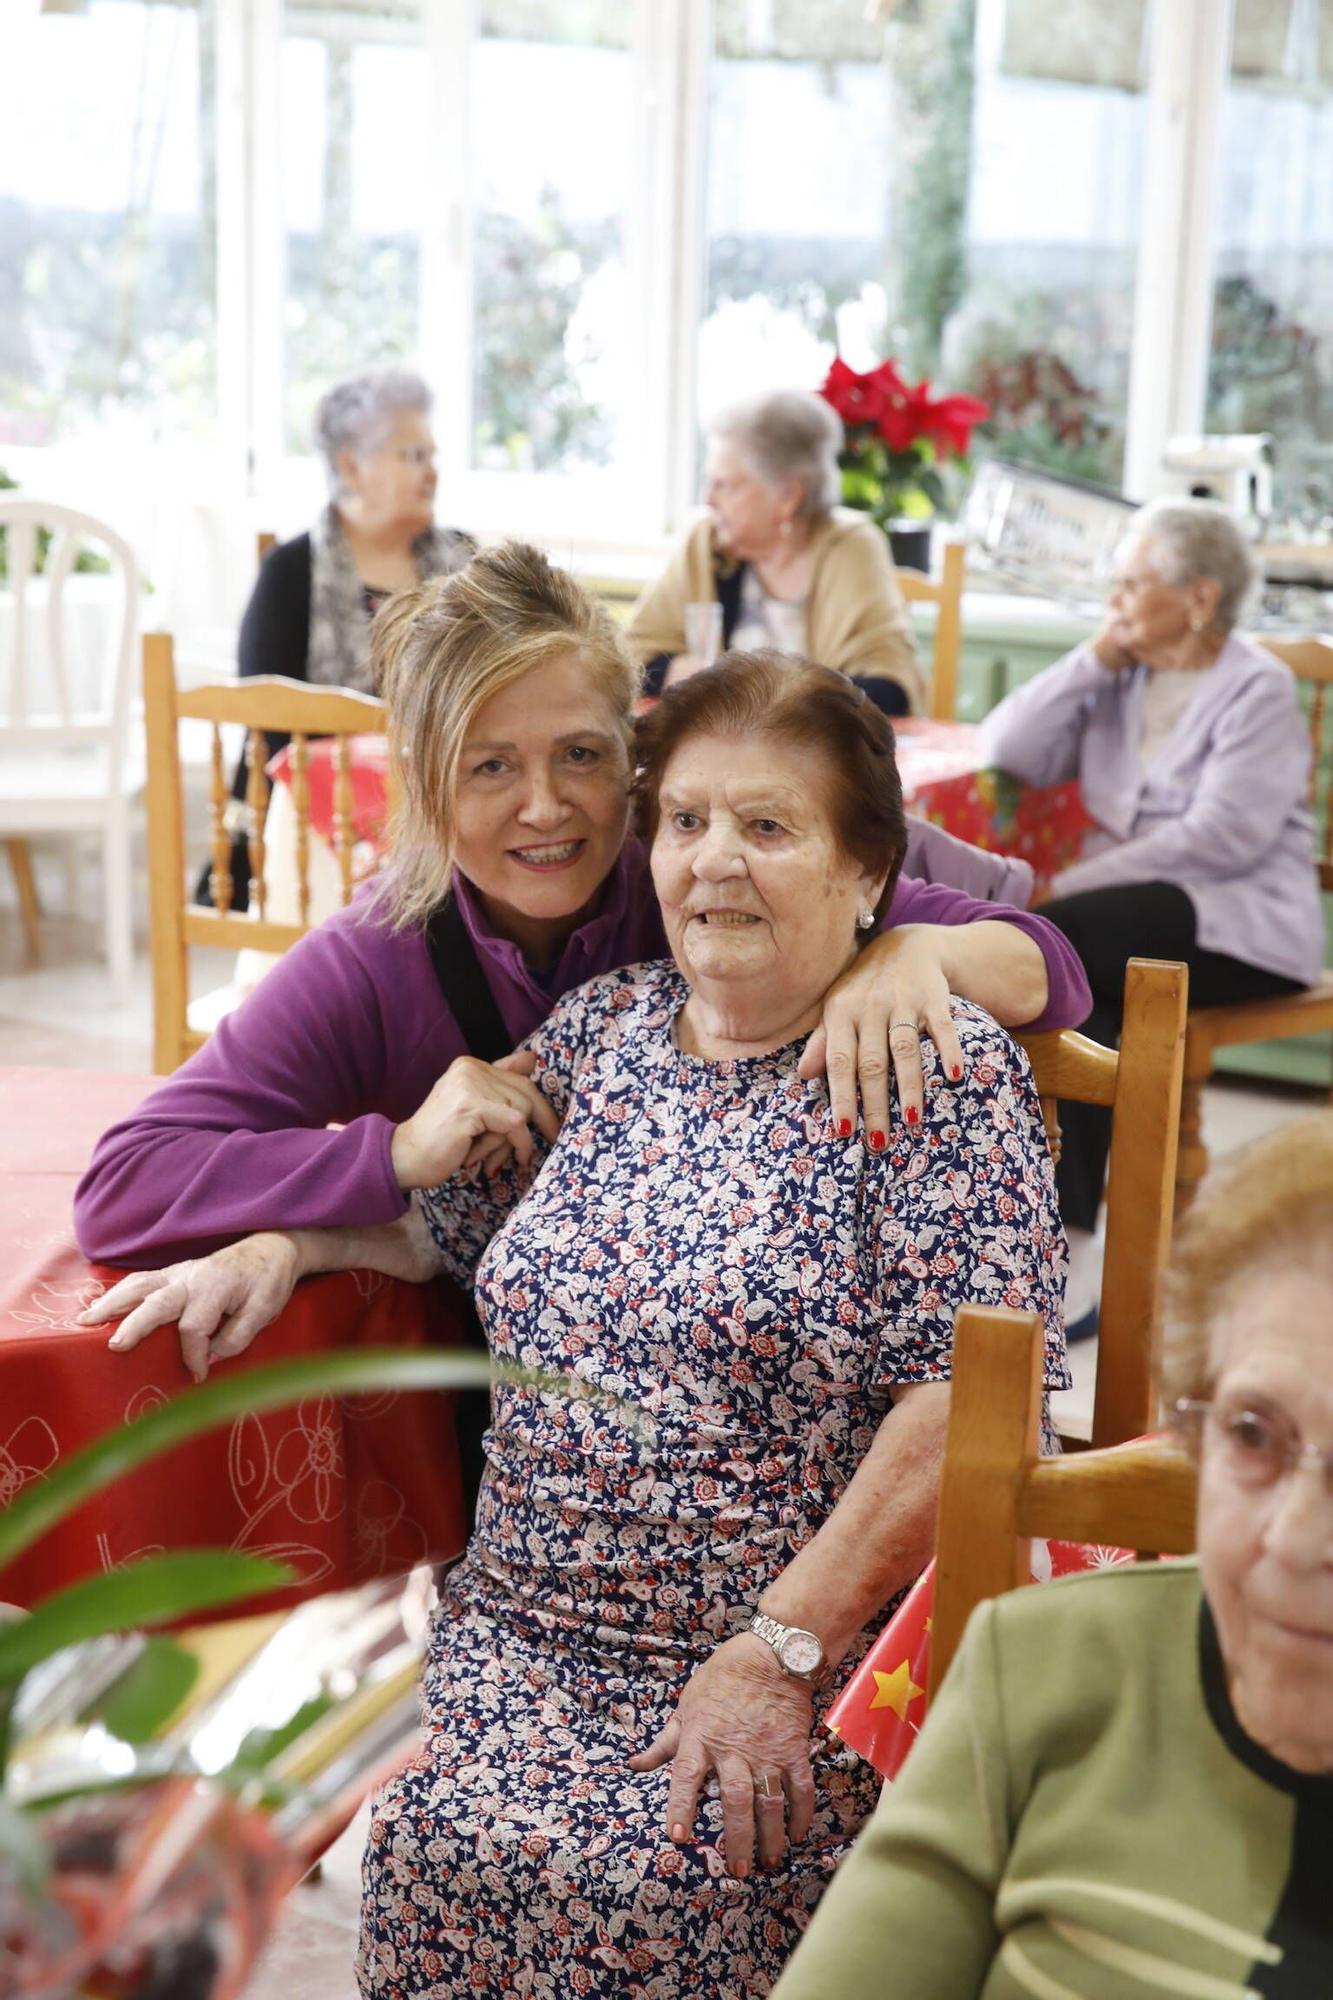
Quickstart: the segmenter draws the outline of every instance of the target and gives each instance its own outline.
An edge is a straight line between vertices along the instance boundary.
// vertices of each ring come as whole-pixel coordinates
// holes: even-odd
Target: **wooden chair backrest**
[[[1092,1444],[1098,1448],[1141,1435],[1155,1421],[1157,1341],[1163,1276],[1170,1247],[1188,992],[1188,969],[1177,963],[1131,958],[1126,971],[1123,1025],[1119,1054],[1074,1031],[1018,1037],[1031,1061],[1055,1157],[1060,1153],[1055,1101],[1061,1099],[1108,1106],[1113,1114]]]
[[[172,1069],[206,1039],[188,1026],[188,951],[190,946],[283,953],[309,928],[309,840],[308,741],[316,735],[335,738],[333,851],[340,871],[342,903],[350,902],[355,886],[353,858],[355,839],[349,738],[384,732],[386,712],[378,698],[277,677],[257,677],[181,691],[176,683],[171,635],[149,633],[143,641],[155,1065],[159,1072]],[[266,733],[291,736],[299,922],[275,922],[266,916],[264,825],[268,800]],[[179,729],[184,718],[212,724],[209,795],[212,909],[188,900]],[[220,727],[229,723],[245,727],[247,775],[244,809],[252,882],[252,910],[247,914],[232,913],[231,837],[224,818],[231,796],[231,779]]]
[[[1186,1554],[1194,1548],[1195,1470],[1188,1456],[1169,1439],[1152,1437],[1061,1458],[1038,1456],[1043,1339],[1040,1315],[967,1305],[957,1313],[948,1432],[938,1512],[930,1674],[931,1694],[942,1681],[972,1610],[982,1601],[1030,1582],[1032,1537],[1059,1539],[1151,1553]]]
[[[1296,677],[1310,689],[1307,714],[1312,740],[1310,803],[1315,816],[1319,842],[1316,863],[1322,891],[1333,894],[1333,699],[1333,643],[1317,636],[1284,641],[1261,634],[1257,643],[1287,665]]]
[[[936,719],[953,720],[956,712],[958,674],[961,651],[962,603],[966,564],[966,546],[960,539],[943,543],[942,575],[936,580],[912,569],[899,568],[896,573],[903,595],[907,602],[928,601],[937,605],[930,696],[930,715]]]

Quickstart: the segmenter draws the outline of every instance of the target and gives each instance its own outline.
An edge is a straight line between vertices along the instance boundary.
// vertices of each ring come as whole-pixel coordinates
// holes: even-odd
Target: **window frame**
[[[483,533],[529,532],[572,554],[596,550],[627,559],[659,552],[697,501],[696,355],[705,297],[707,141],[713,0],[632,0],[631,70],[636,136],[626,242],[636,403],[627,416],[624,478],[483,472],[471,468],[473,170],[469,142],[470,87],[481,0],[418,0],[431,116],[426,152],[434,199],[421,239],[420,349],[435,393],[443,510],[448,518]],[[1229,75],[1234,0],[1149,0],[1148,129],[1126,421],[1124,491],[1142,499],[1164,487],[1161,460],[1170,435],[1203,429],[1216,261],[1215,232],[1223,101]],[[319,483],[312,456],[286,453],[283,442],[284,242],[279,187],[283,0],[230,0],[215,7],[216,101],[218,436],[214,496],[283,531],[305,519]],[[6,460],[31,475],[56,446],[5,449]],[[143,472],[159,492],[173,465],[168,454]]]

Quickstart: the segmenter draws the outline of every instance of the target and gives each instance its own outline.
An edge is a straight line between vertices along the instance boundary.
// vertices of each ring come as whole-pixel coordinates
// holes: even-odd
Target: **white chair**
[[[0,600],[7,615],[0,625],[0,836],[18,870],[27,863],[26,841],[35,836],[98,834],[102,842],[106,949],[116,1001],[128,999],[133,957],[131,877],[131,812],[146,780],[141,732],[131,727],[140,579],[131,549],[114,528],[90,516],[47,502],[0,497],[0,526],[6,534],[8,588]],[[105,627],[102,659],[79,658],[70,644],[72,613],[68,589],[80,549],[90,543],[107,554],[112,569],[95,623]],[[40,576],[36,569],[42,530],[51,536]]]

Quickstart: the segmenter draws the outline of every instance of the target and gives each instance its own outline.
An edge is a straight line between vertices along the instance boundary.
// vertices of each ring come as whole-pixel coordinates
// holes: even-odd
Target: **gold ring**
[[[754,1791],[758,1797],[770,1802],[781,1801],[783,1796],[781,1785],[774,1791],[772,1775],[767,1772],[753,1780]]]

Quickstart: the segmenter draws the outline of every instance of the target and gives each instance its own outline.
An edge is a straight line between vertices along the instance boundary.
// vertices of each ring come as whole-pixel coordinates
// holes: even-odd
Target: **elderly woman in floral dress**
[[[403,1221],[373,1230],[311,1231],[273,1242],[283,1270],[372,1265],[418,1278],[442,1270],[470,1284],[496,1357],[589,1385],[587,1400],[510,1379],[497,1383],[475,1533],[446,1584],[423,1675],[424,1748],[375,1803],[367,1855],[359,1979],[364,1996],[587,1993],[734,2000],[767,1992],[877,1796],[874,1771],[817,1732],[830,1672],[855,1660],[930,1550],[956,1306],[969,1299],[1037,1308],[1048,1324],[1047,1385],[1066,1383],[1060,1322],[1063,1251],[1039,1106],[1025,1059],[995,1022],[967,1001],[952,1009],[963,1061],[932,1065],[922,1120],[897,1120],[884,1150],[838,1136],[824,1083],[800,1077],[803,1036],[890,899],[906,843],[889,724],[863,693],[831,669],[740,655],[672,690],[653,717],[640,791],[671,958],[605,975],[566,995],[529,1041],[535,1082],[562,1120],[554,1146],[528,1138],[526,1169],[495,1161],[492,1147],[515,1136],[510,1078],[469,1057],[455,1062],[435,1091],[433,1185]]]

